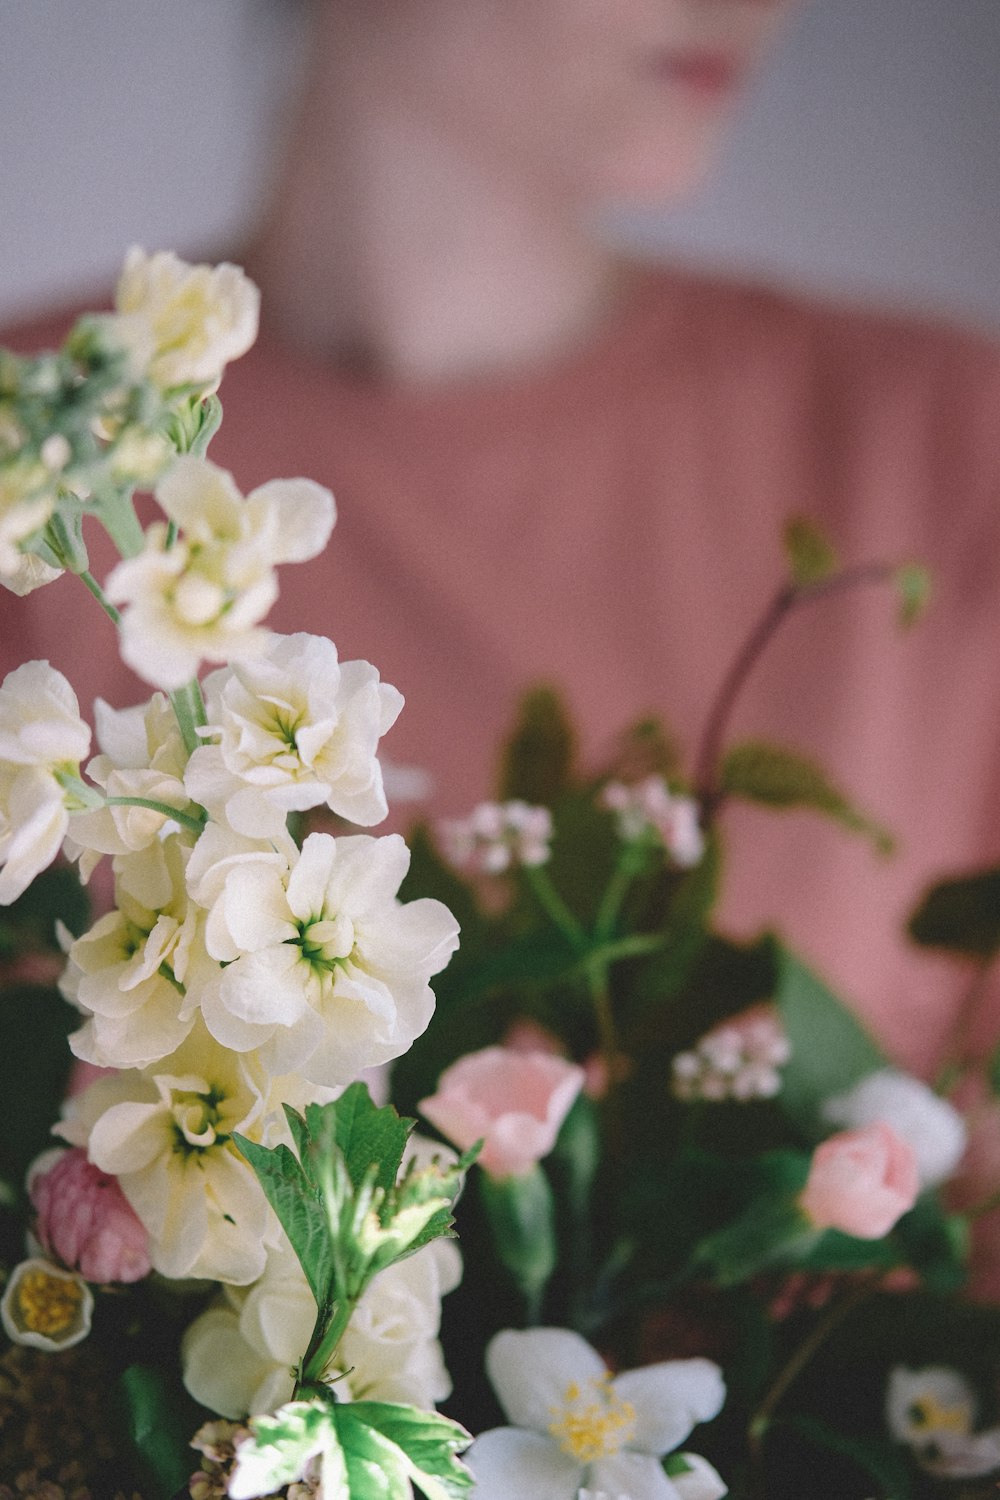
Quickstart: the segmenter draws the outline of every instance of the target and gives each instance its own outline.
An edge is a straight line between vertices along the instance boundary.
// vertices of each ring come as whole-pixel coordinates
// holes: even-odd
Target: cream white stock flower
[[[81,717],[76,696],[67,679],[43,661],[29,661],[9,674],[0,687],[0,866],[0,904],[10,904],[57,855],[65,835],[74,798],[60,783],[60,774],[78,778],[79,764],[90,748],[90,730]]]
[[[363,661],[339,663],[335,645],[323,636],[271,636],[264,654],[256,660],[211,674],[203,683],[212,742],[193,752],[185,778],[190,796],[207,807],[224,806],[226,819],[238,833],[263,838],[283,829],[287,813],[323,805],[357,824],[372,825],[386,817],[387,807],[377,753],[379,739],[394,723],[404,702],[401,693],[380,681],[376,668]]]
[[[899,1070],[887,1068],[866,1075],[851,1090],[824,1101],[822,1117],[831,1124],[852,1129],[883,1121],[911,1146],[915,1154],[922,1188],[937,1186],[952,1176],[965,1152],[968,1135],[964,1119],[953,1106],[920,1080]]]
[[[276,853],[238,854],[229,860],[220,888],[218,872],[205,862],[203,879],[191,889],[201,902],[216,892],[206,927],[206,949],[225,968],[201,996],[202,1012],[209,1030],[225,1047],[255,1052],[274,1073],[300,1071],[307,1080],[324,1085],[346,1083],[364,1069],[400,1056],[425,1029],[435,1008],[429,978],[443,967],[458,944],[458,924],[444,905],[427,897],[403,904],[395,897],[409,864],[409,852],[399,835],[383,837],[312,834],[288,868]]]
[[[257,339],[260,292],[239,267],[225,262],[217,266],[186,264],[172,252],[147,253],[135,245],[128,251],[115,293],[116,313],[104,321],[113,341],[128,351],[136,372],[164,390],[193,384],[207,394],[217,388],[225,365],[245,353]]]
[[[184,1384],[195,1399],[221,1415],[236,1418],[252,1413],[273,1411],[292,1398],[294,1370],[306,1351],[316,1318],[316,1305],[300,1264],[285,1239],[270,1252],[263,1277],[248,1289],[229,1289],[188,1328],[182,1344]],[[450,1394],[451,1385],[438,1338],[441,1297],[459,1283],[461,1260],[453,1241],[438,1240],[377,1275],[361,1298],[327,1378],[345,1399],[399,1402],[429,1409]]]
[[[715,1418],[724,1403],[725,1389],[719,1366],[703,1358],[663,1362],[612,1377],[597,1352],[578,1335],[566,1329],[542,1328],[498,1333],[487,1348],[486,1363],[491,1382],[512,1426],[494,1429],[478,1437],[464,1457],[475,1477],[475,1500],[576,1500],[581,1488],[631,1500],[672,1500],[700,1494],[689,1485],[687,1492],[666,1476],[660,1460],[684,1440],[695,1424]],[[703,1461],[702,1484],[710,1466]]]
[[[84,1026],[69,1038],[75,1056],[99,1066],[127,1068],[147,1066],[173,1052],[191,1031],[196,1013],[198,984],[192,985],[192,998],[186,997],[185,986],[198,969],[215,972],[201,945],[199,911],[187,898],[184,867],[189,852],[176,835],[150,845],[138,853],[116,861],[116,908],[102,917],[69,947],[67,967],[60,984],[63,995],[88,1016]]]
[[[144,1072],[129,1070],[98,1081],[73,1103],[58,1132],[72,1144],[85,1145],[94,1164],[115,1177],[150,1238],[150,1256],[154,1269],[170,1278],[204,1278],[246,1285],[261,1276],[267,1258],[266,1235],[275,1233],[274,1221],[257,1179],[232,1139],[236,1130],[260,1141],[267,1116],[267,1079],[251,1058],[239,1057],[216,1044],[199,1026],[173,1054]]]
[[[101,700],[95,702],[96,734],[101,753],[89,762],[86,774],[107,796],[156,801],[184,812],[191,802],[182,780],[187,757],[175,714],[166,696],[158,692],[145,704],[117,711]],[[162,835],[168,816],[143,806],[117,804],[74,815],[66,850],[80,857],[81,878],[86,880],[103,854],[120,855],[142,851]]]
[[[952,1367],[932,1366],[914,1370],[897,1365],[890,1373],[886,1396],[886,1417],[892,1435],[910,1448],[920,1467],[939,1478],[955,1480],[982,1476],[1000,1470],[1000,1427],[975,1431],[977,1404],[975,1393],[965,1377]]]
[[[39,559],[30,558],[21,552],[20,545],[49,520],[56,506],[56,493],[51,473],[42,461],[22,457],[0,462],[0,582],[17,594],[24,594],[58,576],[58,570],[50,568]]]
[[[180,533],[171,545],[166,523],[156,522],[147,530],[144,551],[114,567],[105,585],[108,598],[124,607],[121,631],[121,656],[145,682],[173,691],[194,677],[202,660],[225,663],[261,654],[271,636],[259,626],[277,596],[276,565],[309,560],[324,549],[336,518],[331,492],[307,479],[272,480],[243,497],[230,474],[206,460],[187,455],[179,458],[156,488],[156,498]]]

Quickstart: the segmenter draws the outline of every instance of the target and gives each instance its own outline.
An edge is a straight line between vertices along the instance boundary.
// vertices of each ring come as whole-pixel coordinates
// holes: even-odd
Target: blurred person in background
[[[731,726],[739,738],[766,737],[807,751],[900,838],[894,862],[802,814],[777,819],[730,807],[724,817],[731,853],[722,920],[745,936],[773,923],[859,1008],[902,1064],[926,1073],[943,1052],[960,1003],[952,974],[906,947],[899,931],[930,879],[1000,855],[1000,677],[980,666],[1000,627],[1000,359],[975,337],[626,261],[593,231],[605,201],[669,202],[700,182],[761,58],[792,8],[791,0],[309,0],[308,66],[259,233],[240,258],[262,287],[264,326],[256,348],[228,371],[221,393],[227,416],[211,452],[246,488],[272,477],[304,473],[335,490],[340,518],[327,555],[289,576],[272,624],[332,635],[343,658],[365,655],[408,700],[388,743],[389,757],[431,773],[434,812],[462,813],[490,792],[498,744],[523,688],[544,679],[561,687],[580,722],[585,760],[606,761],[617,732],[644,713],[662,713],[692,752],[724,670],[782,579],[781,525],[791,513],[812,516],[850,561],[922,559],[935,577],[935,608],[916,632],[899,635],[885,595],[855,593],[797,613],[749,682]],[[0,600],[2,671],[28,656],[48,657],[82,693],[135,702],[141,690],[95,643],[106,626],[76,580],[64,578],[28,601]],[[970,1044],[992,1041],[1000,1016],[984,1003]],[[19,332],[23,348],[55,342],[61,327]]]

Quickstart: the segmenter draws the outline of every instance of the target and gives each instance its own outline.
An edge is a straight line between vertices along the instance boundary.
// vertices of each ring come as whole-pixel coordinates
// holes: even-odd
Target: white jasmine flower
[[[289,870],[273,854],[235,855],[229,864],[206,926],[207,951],[225,967],[202,996],[202,1011],[210,1031],[223,1045],[241,1051],[254,1049],[274,1072],[302,1071],[307,1080],[326,1085],[346,1083],[363,1069],[398,1057],[428,1025],[435,1004],[428,978],[442,968],[458,944],[457,922],[441,903],[425,898],[402,905],[395,896],[409,863],[409,852],[399,835],[334,837],[313,833]]]
[[[194,960],[200,955],[203,969],[214,968],[200,944],[199,910],[188,901],[184,876],[187,850],[175,835],[117,863],[116,907],[70,945],[68,965],[60,983],[62,994],[89,1017],[82,1028],[71,1035],[70,1044],[75,1056],[99,1066],[125,1068],[146,1066],[173,1052],[193,1029],[197,1001],[184,994]],[[153,907],[144,903],[151,894],[156,899]]]
[[[265,837],[284,828],[287,813],[325,805],[341,816],[367,826],[385,818],[387,807],[377,753],[379,739],[394,723],[404,700],[394,688],[380,682],[376,669],[364,661],[339,663],[334,643],[322,637],[300,634],[270,637],[263,657],[211,675],[204,684],[209,723],[207,734],[218,741],[194,752],[185,775],[189,795],[206,806],[223,804],[226,819],[235,830],[251,837]]]
[[[632,786],[616,782],[607,783],[601,795],[601,805],[618,815],[619,836],[626,842],[633,842],[653,834],[659,838],[674,864],[681,868],[689,868],[699,864],[704,854],[705,844],[699,821],[698,803],[689,796],[671,792],[662,776],[653,775]]]
[[[265,1116],[265,1081],[255,1064],[216,1045],[199,1026],[172,1055],[143,1073],[128,1071],[99,1081],[80,1099],[61,1133],[74,1144],[85,1144],[93,1164],[118,1178],[123,1192],[149,1234],[152,1267],[169,1278],[204,1278],[245,1285],[261,1276],[266,1259],[266,1234],[274,1229],[269,1209],[255,1175],[232,1139],[235,1131],[259,1141]]]
[[[487,1347],[486,1363],[491,1382],[512,1426],[495,1429],[480,1436],[464,1456],[476,1479],[475,1500],[575,1500],[581,1488],[631,1500],[676,1500],[685,1492],[665,1475],[660,1458],[678,1446],[696,1423],[713,1419],[722,1407],[725,1391],[720,1368],[704,1358],[664,1362],[612,1377],[597,1352],[573,1331],[545,1328],[500,1332]]]
[[[189,1327],[181,1348],[185,1386],[195,1399],[221,1415],[236,1418],[255,1412],[273,1411],[293,1397],[293,1372],[309,1342],[316,1317],[316,1304],[302,1269],[288,1242],[270,1250],[264,1275],[250,1289],[230,1288]],[[459,1282],[461,1259],[453,1241],[437,1240],[377,1275],[362,1296],[327,1378],[345,1399],[398,1402],[428,1409],[447,1397],[452,1388],[438,1339],[441,1298]]]
[[[193,384],[208,393],[217,389],[225,364],[245,353],[256,340],[259,316],[259,291],[239,267],[226,263],[216,266],[187,264],[171,252],[148,254],[138,247],[129,249],[115,293],[116,314],[105,321],[114,342],[128,350],[137,372],[164,390]]]
[[[44,661],[30,661],[10,673],[0,687],[0,865],[0,905],[12,903],[57,855],[68,827],[70,810],[75,804],[73,795],[65,791],[59,776],[79,776],[79,763],[90,747],[90,730],[81,717],[75,693],[66,678]]]
[[[270,634],[258,627],[277,596],[276,564],[307,560],[323,551],[335,521],[334,499],[328,490],[306,479],[274,480],[242,497],[230,474],[204,459],[181,456],[156,488],[156,499],[181,532],[171,547],[165,522],[149,527],[143,552],[118,564],[105,583],[109,599],[125,606],[121,630],[121,655],[137,674],[150,684],[174,691],[196,675],[200,661],[229,662],[262,653]]]
[[[848,1091],[825,1101],[821,1115],[832,1125],[858,1129],[881,1120],[888,1124],[912,1147],[915,1154],[922,1187],[934,1187],[952,1177],[964,1153],[967,1142],[967,1128],[962,1117],[952,1105],[920,1080],[899,1070],[887,1068],[869,1074]]]
[[[978,1410],[975,1394],[965,1377],[951,1367],[935,1366],[914,1370],[899,1366],[891,1371],[887,1388],[886,1417],[892,1435],[910,1448],[919,1466],[939,1478],[954,1479],[980,1477],[1000,1470],[1000,1428],[973,1430]]]
[[[498,874],[518,865],[533,867],[545,864],[549,860],[552,831],[551,813],[544,806],[532,806],[517,798],[502,804],[490,802],[480,803],[466,819],[444,820],[439,824],[439,833],[448,856],[454,864],[472,873]]]
[[[90,1331],[94,1300],[88,1285],[78,1273],[61,1268],[42,1258],[31,1258],[16,1266],[9,1277],[0,1305],[0,1321],[7,1336],[13,1343],[55,1353],[81,1342]]]

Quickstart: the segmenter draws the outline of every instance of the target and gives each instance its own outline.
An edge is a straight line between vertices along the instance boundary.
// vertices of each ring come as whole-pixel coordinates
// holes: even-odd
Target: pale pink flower
[[[61,1153],[53,1165],[31,1178],[29,1192],[37,1216],[36,1233],[45,1250],[92,1282],[133,1282],[146,1276],[151,1269],[147,1233],[123,1194],[117,1180],[88,1161],[85,1149],[73,1148]]]
[[[495,1046],[462,1057],[442,1073],[436,1094],[420,1102],[418,1108],[446,1137],[464,1151],[482,1137],[484,1144],[478,1163],[493,1177],[522,1176],[553,1149],[561,1125],[584,1083],[584,1069],[560,1057],[540,1052],[526,1053]]]
[[[604,788],[599,801],[604,808],[617,814],[619,834],[624,841],[631,842],[648,837],[651,833],[658,837],[675,866],[686,869],[698,864],[703,857],[705,845],[700,825],[697,802],[692,797],[670,791],[662,776],[652,775],[633,785],[610,781]]]
[[[552,819],[548,809],[516,799],[503,803],[485,802],[478,805],[466,819],[442,820],[439,826],[439,834],[449,859],[456,865],[472,874],[499,874],[517,865],[532,867],[547,863],[552,832]]]
[[[915,1150],[889,1126],[880,1120],[861,1129],[838,1133],[820,1144],[814,1152],[807,1182],[798,1202],[816,1228],[835,1228],[860,1238],[877,1239],[885,1236],[903,1214],[913,1207],[919,1193],[920,1183]]]

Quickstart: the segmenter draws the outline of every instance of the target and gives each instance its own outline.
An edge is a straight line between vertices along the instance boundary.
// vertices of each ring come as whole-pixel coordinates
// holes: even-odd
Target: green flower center
[[[175,1151],[186,1155],[207,1150],[214,1146],[224,1144],[229,1138],[229,1133],[219,1128],[222,1115],[221,1106],[223,1095],[215,1089],[203,1094],[189,1091],[174,1091],[171,1106],[175,1136]]]

